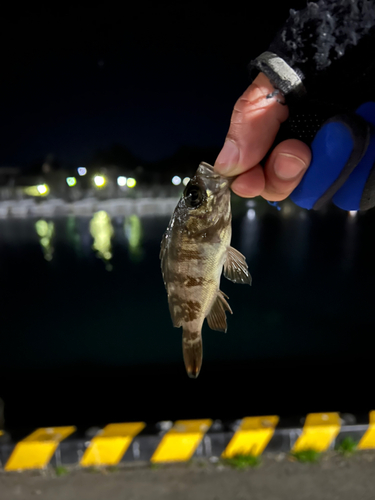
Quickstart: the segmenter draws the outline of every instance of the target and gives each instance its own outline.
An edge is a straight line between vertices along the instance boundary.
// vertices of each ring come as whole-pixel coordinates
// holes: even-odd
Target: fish
[[[232,229],[231,200],[230,187],[233,179],[219,175],[209,163],[201,162],[196,172],[187,185],[173,213],[162,239],[160,253],[162,276],[167,293],[170,313],[174,327],[183,328],[182,341],[183,357],[187,373],[190,378],[197,378],[201,369],[203,355],[202,328],[206,317],[210,329],[227,332],[226,312],[233,313],[227,301],[228,296],[220,290],[220,280],[223,269],[226,278],[236,283],[251,284],[252,279],[244,256],[230,245]]]

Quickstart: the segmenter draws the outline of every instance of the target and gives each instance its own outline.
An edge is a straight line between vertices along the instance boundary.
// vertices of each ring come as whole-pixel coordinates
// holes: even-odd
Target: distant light
[[[87,169],[84,167],[79,167],[77,170],[79,175],[82,176],[86,175],[87,173]]]
[[[133,178],[128,178],[126,183],[127,187],[132,188],[136,186],[136,180]]]
[[[48,185],[44,184],[40,185],[29,186],[22,189],[27,195],[36,197],[41,196],[45,196],[49,194],[49,189]]]
[[[172,185],[173,183],[176,187],[177,186],[181,184],[181,179],[180,177],[176,175],[176,177],[175,175],[172,179]]]
[[[67,176],[66,181],[68,185],[68,186],[72,187],[76,185],[77,181],[75,177],[68,177]]]
[[[183,182],[184,187],[185,186],[189,183],[190,179],[189,177],[185,177],[182,182]]]
[[[358,212],[356,210],[352,210],[348,212],[348,215],[351,217],[356,217]]]
[[[119,176],[117,179],[117,184],[120,186],[125,186],[127,182],[127,178],[123,176]]]
[[[254,209],[253,208],[249,208],[251,209],[248,209],[247,214],[247,218],[250,220],[254,220],[256,217],[256,213]]]
[[[256,205],[256,203],[254,199],[251,199],[246,202],[246,206],[249,208],[254,208]]]
[[[100,175],[96,175],[94,178],[94,182],[97,187],[104,187],[106,183],[106,178],[104,176]]]
[[[291,215],[292,215],[293,210],[295,206],[294,206],[290,203],[291,204],[287,204],[285,203],[281,212],[282,215],[288,217]]]

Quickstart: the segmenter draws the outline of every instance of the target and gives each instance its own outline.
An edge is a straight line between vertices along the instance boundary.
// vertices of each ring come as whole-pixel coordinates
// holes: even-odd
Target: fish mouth
[[[215,172],[213,166],[205,162],[200,162],[197,172],[199,175],[210,178],[215,177],[220,177],[220,175]]]
[[[214,171],[214,167],[206,162],[202,161],[201,163],[200,161],[199,167],[206,168],[212,171],[212,172]]]
[[[198,176],[204,177],[211,180],[213,179],[220,182],[222,181],[226,181],[228,187],[230,187],[236,176],[232,177],[228,177],[220,175],[220,174],[215,171],[213,166],[205,162],[200,162],[197,172]]]

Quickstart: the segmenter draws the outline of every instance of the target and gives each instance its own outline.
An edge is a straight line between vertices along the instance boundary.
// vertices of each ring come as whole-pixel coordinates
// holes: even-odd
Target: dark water
[[[288,204],[280,211],[263,205],[244,209],[234,218],[232,244],[246,255],[253,278],[253,287],[236,285],[222,278],[222,289],[229,297],[234,314],[228,320],[228,333],[224,334],[204,328],[204,359],[202,371],[197,381],[188,379],[184,372],[181,348],[181,331],[172,327],[158,257],[161,237],[168,222],[167,217],[109,217],[104,211],[93,217],[73,217],[0,220],[0,259],[1,285],[0,396],[5,400],[7,425],[21,425],[25,419],[38,425],[179,418],[241,416],[248,414],[314,411],[368,411],[372,406],[370,379],[375,356],[374,280],[375,276],[374,245],[375,215],[371,212],[351,217],[346,213],[333,209],[325,213],[303,212]]]

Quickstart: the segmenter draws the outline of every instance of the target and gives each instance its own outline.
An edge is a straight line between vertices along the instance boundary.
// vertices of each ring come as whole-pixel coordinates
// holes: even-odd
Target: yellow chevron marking
[[[156,450],[151,458],[151,462],[187,461],[191,458],[202,439],[204,435],[212,424],[212,419],[203,419],[201,420],[184,420],[176,421],[172,429],[171,429],[165,434]]]
[[[145,427],[145,423],[141,422],[136,422],[132,423],[125,423],[109,424],[92,439],[79,464],[84,467],[93,466],[115,465],[120,461],[134,438]]]
[[[242,420],[239,428],[235,433],[231,440],[222,454],[222,458],[230,458],[236,455],[246,455],[250,454],[256,456],[261,454],[264,450],[274,433],[275,428],[279,420],[279,416],[261,416],[259,417],[247,417]]]
[[[307,415],[301,436],[297,440],[292,449],[292,451],[300,451],[310,449],[320,452],[327,450],[331,443],[335,438],[339,432],[341,427],[340,418],[338,413],[313,413]]]
[[[73,426],[64,427],[39,428],[16,445],[9,459],[5,466],[5,470],[41,469],[47,466],[58,446],[60,442],[66,438],[77,429]]]
[[[358,445],[358,449],[371,449],[375,448],[375,411],[371,411],[369,414],[369,426],[365,433],[361,439]]]

